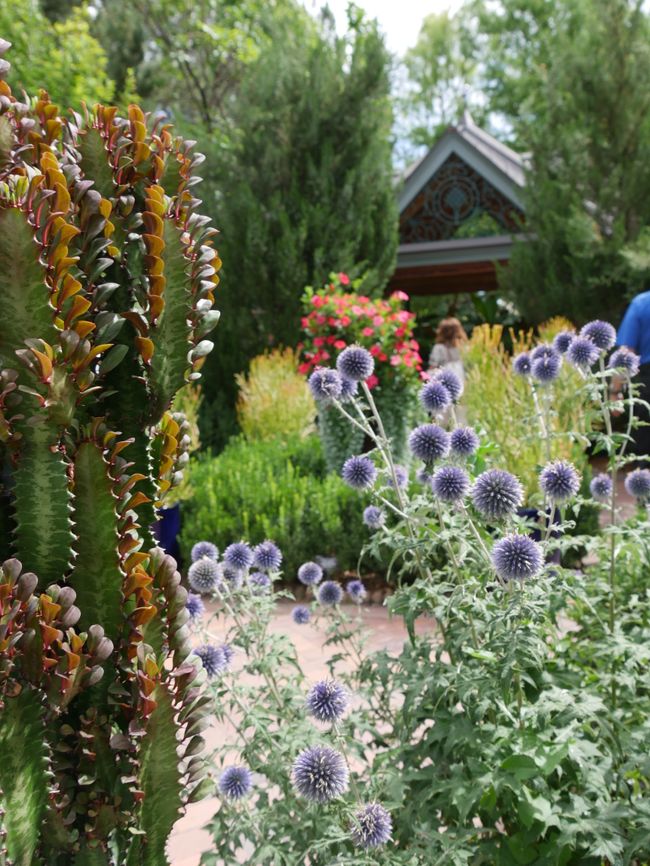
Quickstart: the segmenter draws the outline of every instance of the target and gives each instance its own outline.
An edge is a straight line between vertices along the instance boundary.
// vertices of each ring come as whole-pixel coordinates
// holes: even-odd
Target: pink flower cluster
[[[371,388],[383,381],[417,378],[422,368],[419,345],[412,337],[416,315],[402,308],[402,304],[409,299],[407,294],[397,290],[387,299],[373,299],[342,288],[351,286],[347,274],[339,273],[323,289],[307,293],[303,299],[305,314],[300,321],[305,337],[298,346],[302,359],[299,371],[307,376],[316,366],[327,365],[346,345],[357,344],[369,350],[376,360],[375,374],[367,381]]]

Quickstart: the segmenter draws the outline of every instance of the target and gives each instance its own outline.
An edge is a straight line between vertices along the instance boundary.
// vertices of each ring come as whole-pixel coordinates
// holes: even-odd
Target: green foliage
[[[195,210],[193,170],[200,158],[190,155],[190,145],[132,105],[126,119],[103,106],[65,120],[44,92],[28,106],[16,101],[6,81],[0,80],[2,146],[0,166],[0,253],[4,310],[0,332],[0,454],[3,471],[0,503],[10,557],[0,567],[0,810],[4,820],[2,863],[95,866],[134,863],[164,866],[166,839],[187,801],[205,792],[202,742],[192,734],[202,722],[201,679],[184,629],[186,593],[173,560],[149,542],[155,506],[181,475],[190,441],[184,416],[169,411],[177,388],[196,379],[212,344],[205,338],[219,317],[211,310],[220,262],[211,240],[215,232]],[[57,27],[74,26],[75,14]]]
[[[274,440],[250,443],[243,439],[234,439],[218,457],[200,457],[190,466],[189,477],[194,493],[183,512],[182,546],[186,553],[198,539],[210,539],[222,550],[232,542],[244,538],[256,543],[270,537],[279,544],[285,556],[284,574],[292,581],[299,565],[317,555],[335,555],[340,569],[350,569],[356,566],[360,549],[367,537],[367,530],[363,525],[357,496],[335,475],[327,474],[318,438],[312,435],[303,439],[294,436],[285,442]]]

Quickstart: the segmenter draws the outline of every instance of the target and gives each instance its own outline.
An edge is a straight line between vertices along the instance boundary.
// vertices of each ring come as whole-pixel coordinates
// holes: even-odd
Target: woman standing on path
[[[442,320],[437,328],[434,345],[430,355],[429,364],[430,370],[445,367],[449,367],[460,379],[464,385],[464,371],[460,349],[462,344],[467,340],[467,336],[459,320],[453,316]]]

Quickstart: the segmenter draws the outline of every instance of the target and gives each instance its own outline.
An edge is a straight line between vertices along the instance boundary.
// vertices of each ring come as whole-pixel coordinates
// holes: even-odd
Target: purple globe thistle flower
[[[220,571],[217,563],[212,559],[204,557],[191,564],[188,570],[188,581],[192,589],[199,593],[207,593],[211,592],[217,587],[220,582]]]
[[[221,794],[228,799],[233,800],[239,800],[249,794],[252,788],[252,773],[246,766],[232,766],[225,769],[221,774],[218,781],[218,787]]]
[[[358,382],[364,381],[370,377],[374,370],[374,358],[365,348],[354,345],[346,348],[341,352],[337,358],[336,364],[338,372],[343,378]]]
[[[493,469],[482,473],[476,479],[471,493],[474,506],[486,519],[500,519],[509,516],[520,506],[523,500],[523,489],[518,479],[510,473],[503,470]]]
[[[346,591],[352,600],[357,603],[362,603],[367,594],[365,586],[361,580],[356,579],[348,582],[346,586]]]
[[[340,603],[343,597],[343,591],[340,585],[336,582],[331,580],[327,580],[320,585],[317,592],[317,601],[324,606],[334,606]]]
[[[392,829],[392,819],[390,814],[384,807],[377,803],[371,803],[365,805],[355,813],[351,833],[352,841],[356,847],[367,850],[380,847],[391,841]]]
[[[363,516],[363,523],[371,529],[377,529],[384,525],[386,518],[385,512],[380,508],[373,505],[369,505],[364,509]]]
[[[254,572],[249,575],[247,582],[252,594],[259,595],[268,592],[271,586],[271,580],[268,574],[261,572]]]
[[[208,644],[204,644],[194,649],[194,654],[199,657],[206,672],[211,679],[223,673],[228,668],[228,662],[222,647]]]
[[[408,443],[410,449],[414,456],[429,464],[447,456],[450,449],[450,438],[448,433],[442,428],[434,424],[424,424],[414,429],[409,436]]]
[[[556,503],[562,503],[575,496],[580,487],[580,475],[572,464],[567,461],[558,460],[547,464],[542,470],[539,477],[542,492]]]
[[[612,355],[609,362],[609,367],[613,369],[624,369],[631,379],[638,374],[640,367],[640,356],[628,349],[623,347],[615,351]]]
[[[527,352],[522,352],[515,356],[512,363],[514,373],[519,376],[526,377],[530,375],[532,370],[532,363],[530,354]]]
[[[531,371],[533,378],[543,385],[548,384],[556,380],[560,371],[562,360],[560,354],[554,351],[554,354],[547,354],[540,357],[532,362]]]
[[[296,605],[292,610],[292,618],[295,624],[302,625],[306,624],[310,621],[311,615],[310,609],[305,605]]]
[[[231,646],[226,643],[220,644],[220,649],[222,650],[227,667],[230,665],[234,657],[235,653]]]
[[[244,579],[244,573],[243,571],[230,566],[225,563],[221,563],[219,567],[220,573],[220,589],[221,591],[225,590],[229,592],[234,592],[238,590],[242,587]]]
[[[415,477],[417,482],[422,485],[430,485],[432,474],[424,465],[416,470]]]
[[[472,427],[460,427],[453,430],[450,435],[450,449],[453,456],[466,458],[473,455],[477,449],[480,443],[479,437]]]
[[[600,355],[600,351],[593,341],[583,336],[577,336],[571,343],[566,355],[571,364],[581,369],[587,369],[594,365],[597,361]]]
[[[424,385],[419,394],[419,400],[426,411],[430,413],[439,413],[451,404],[452,400],[450,392],[441,381],[434,379]]]
[[[434,473],[431,481],[431,485],[434,495],[444,502],[451,504],[459,501],[465,497],[470,487],[470,480],[465,470],[458,466],[448,465],[440,468]]]
[[[610,323],[600,320],[594,320],[584,325],[580,332],[580,336],[588,339],[592,341],[596,347],[602,351],[607,351],[615,345],[616,339],[616,330]]]
[[[543,559],[540,545],[525,535],[513,534],[504,537],[494,544],[492,551],[492,561],[498,576],[503,580],[524,579],[534,577],[542,569]]]
[[[297,573],[298,579],[300,582],[307,586],[312,586],[318,584],[322,580],[323,574],[323,569],[317,562],[309,561],[300,566]]]
[[[399,465],[395,465],[394,469],[398,487],[401,489],[405,488],[408,484],[409,478],[408,470],[403,466]],[[389,487],[394,487],[393,476],[388,470],[386,482]]]
[[[337,798],[347,791],[349,783],[349,774],[345,760],[339,752],[328,746],[317,746],[306,747],[297,757],[292,768],[292,780],[294,787],[299,794],[310,801],[320,804],[325,804]]]
[[[650,500],[650,469],[640,468],[629,473],[625,479],[624,486],[629,495],[636,497],[639,502],[644,503]]]
[[[556,335],[553,341],[553,347],[562,355],[566,354],[571,343],[576,336],[574,331],[562,331]]]
[[[556,356],[558,351],[550,344],[543,343],[536,346],[529,355],[532,363],[538,360]]]
[[[235,542],[226,548],[223,555],[224,561],[226,565],[235,570],[242,571],[248,569],[253,564],[254,558],[254,554],[249,545],[245,542]]]
[[[341,393],[339,397],[340,402],[348,402],[357,394],[358,388],[358,382],[345,378],[341,378]]]
[[[200,595],[198,594],[189,593],[187,597],[186,606],[190,619],[190,622],[194,624],[198,622],[202,617],[205,611],[205,607]]]
[[[191,552],[191,559],[193,563],[205,557],[217,561],[219,554],[219,550],[212,542],[206,541],[200,541],[193,545]]]
[[[324,401],[335,400],[340,397],[342,390],[342,381],[339,373],[335,370],[329,368],[317,367],[309,378],[308,383],[313,396],[316,401]]]
[[[437,381],[443,384],[450,394],[453,402],[458,401],[463,392],[463,385],[459,376],[448,367],[444,367],[434,373],[433,380]]]
[[[306,706],[309,713],[318,721],[331,724],[343,717],[349,702],[347,691],[337,682],[333,680],[325,680],[317,682],[310,690],[306,699]]]
[[[348,458],[343,465],[341,475],[344,481],[350,486],[356,489],[369,489],[374,483],[377,476],[377,470],[373,461],[369,458],[363,455]]]
[[[613,486],[611,477],[605,473],[600,473],[592,478],[590,485],[590,491],[592,496],[596,501],[603,502],[608,502],[611,497]]]
[[[265,540],[256,546],[253,551],[254,557],[253,564],[260,569],[270,571],[277,571],[280,567],[283,558],[281,552],[275,543],[269,540]]]

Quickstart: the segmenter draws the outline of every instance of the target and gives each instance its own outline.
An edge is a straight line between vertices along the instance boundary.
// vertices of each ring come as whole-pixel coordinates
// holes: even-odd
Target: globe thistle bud
[[[395,465],[394,468],[397,484],[400,489],[404,489],[408,485],[409,479],[408,470],[403,466],[399,465]],[[391,473],[387,469],[386,476],[386,482],[389,487],[394,487],[394,481]]]
[[[475,507],[485,518],[491,520],[504,518],[512,514],[521,504],[523,500],[523,488],[517,478],[509,472],[502,470],[494,469],[484,472],[478,476],[474,484],[471,495]]]
[[[347,791],[349,783],[349,775],[346,763],[342,755],[331,747],[318,745],[306,748],[297,756],[292,768],[292,782],[298,794],[315,803],[325,804],[337,798]]]
[[[561,357],[554,349],[552,354],[545,354],[532,361],[531,372],[534,379],[543,385],[549,384],[558,378],[561,366]]]
[[[235,592],[243,586],[244,576],[245,572],[229,565],[224,562],[219,564],[220,583],[219,588],[219,592]]]
[[[317,562],[309,561],[299,567],[297,575],[300,582],[307,586],[313,586],[317,584],[322,580],[323,574],[323,569]]]
[[[572,464],[567,461],[557,460],[546,465],[542,470],[539,477],[541,490],[552,501],[558,503],[564,502],[576,495],[580,487],[580,475]]]
[[[346,586],[346,592],[354,602],[359,604],[363,602],[367,594],[365,586],[361,580],[356,579],[348,582]]]
[[[414,456],[429,464],[447,456],[450,448],[450,436],[443,428],[433,424],[424,424],[414,429],[409,436],[408,443],[410,449]]]
[[[267,593],[271,587],[271,580],[268,574],[261,572],[253,572],[248,577],[247,582],[252,594],[259,595]]]
[[[355,397],[358,391],[358,382],[345,378],[341,378],[341,392],[338,400],[342,403],[349,402],[354,397]]]
[[[344,481],[350,486],[356,489],[369,489],[374,483],[377,476],[377,470],[372,460],[365,456],[354,456],[347,459],[343,465],[341,475]]]
[[[472,456],[476,451],[480,443],[479,437],[472,427],[460,427],[453,430],[450,435],[450,448],[452,456],[466,458]]]
[[[336,581],[327,580],[320,585],[317,592],[317,599],[320,604],[328,607],[338,605],[342,601],[343,595],[343,591],[340,585]]]
[[[458,401],[463,392],[463,385],[458,375],[448,367],[444,367],[434,372],[433,380],[443,384],[450,394],[451,398],[454,403]]]
[[[609,368],[623,370],[632,378],[638,374],[640,367],[640,359],[639,355],[624,347],[614,352],[611,357],[609,363]]]
[[[338,399],[342,391],[342,381],[339,373],[335,370],[321,367],[317,367],[309,378],[308,383],[312,394],[315,400],[321,402],[326,402]]]
[[[515,374],[522,377],[526,377],[530,375],[532,371],[532,363],[530,354],[527,352],[522,352],[513,358],[513,370]]]
[[[377,803],[371,803],[365,805],[355,813],[351,831],[352,843],[358,848],[366,850],[378,848],[390,842],[392,833],[392,820],[390,814],[384,807]]]
[[[577,336],[571,343],[567,352],[566,356],[570,363],[580,369],[584,370],[589,368],[597,362],[600,355],[600,351],[593,341],[583,336]]]
[[[194,624],[200,621],[205,611],[205,607],[200,595],[191,593],[187,595],[186,608],[190,618],[190,622]]]
[[[430,485],[432,474],[425,466],[417,468],[415,475],[416,480],[419,484],[424,485]]]
[[[543,562],[543,558],[540,545],[526,535],[512,534],[505,537],[496,542],[492,550],[492,561],[498,576],[503,580],[507,581],[515,579],[521,580],[533,577],[540,572]]]
[[[580,336],[588,339],[592,341],[596,347],[602,351],[607,351],[615,345],[616,339],[616,330],[610,323],[600,320],[594,320],[584,325],[580,332]]]
[[[310,621],[311,615],[309,607],[302,605],[297,605],[292,610],[292,618],[295,624],[301,625],[306,624]]]
[[[434,474],[431,481],[431,485],[434,495],[444,502],[450,504],[458,502],[466,496],[470,486],[470,481],[468,475],[461,467],[452,465],[440,467]]]
[[[198,647],[194,650],[194,654],[201,660],[203,667],[210,678],[213,678],[223,673],[228,667],[228,663],[222,647],[208,644],[205,644]]]
[[[306,699],[306,706],[309,714],[318,721],[331,724],[342,718],[348,706],[349,698],[346,690],[337,682],[333,680],[325,680],[317,683],[310,689]]]
[[[571,343],[576,336],[574,331],[562,331],[556,335],[553,341],[553,347],[562,355],[566,354]]]
[[[242,799],[249,794],[252,789],[252,773],[247,767],[241,766],[232,766],[225,769],[221,774],[218,781],[218,787],[221,794],[228,799],[234,801]]]
[[[220,644],[220,648],[223,653],[226,664],[228,666],[230,665],[234,657],[235,653],[231,646],[226,643]]]
[[[212,542],[206,541],[199,541],[191,548],[191,559],[193,563],[205,557],[217,561],[219,554],[219,550]]]
[[[282,562],[282,554],[278,547],[271,540],[266,540],[257,545],[253,550],[254,558],[253,563],[257,568],[268,571],[278,571]]]
[[[629,495],[634,496],[641,504],[650,501],[650,469],[640,468],[629,473],[625,479],[624,486]]]
[[[370,353],[365,348],[358,346],[349,346],[342,351],[339,355],[336,362],[338,372],[343,378],[358,382],[364,381],[370,377],[374,370],[374,359]]]
[[[609,502],[611,498],[613,487],[612,480],[610,476],[604,473],[599,474],[594,476],[590,483],[590,491],[593,498],[597,501],[603,503]]]
[[[380,508],[373,505],[369,505],[364,509],[363,516],[363,521],[365,525],[374,530],[379,528],[385,523],[386,517],[385,512]]]
[[[220,582],[220,574],[218,564],[212,559],[204,557],[191,564],[188,570],[188,581],[192,589],[199,593],[207,594],[215,590]]]
[[[253,552],[248,544],[244,542],[235,542],[226,548],[223,556],[225,564],[235,570],[243,571],[249,568],[253,564],[254,558]]]
[[[419,394],[419,400],[426,411],[433,414],[439,413],[452,403],[450,392],[440,380],[433,379],[424,385]]]

